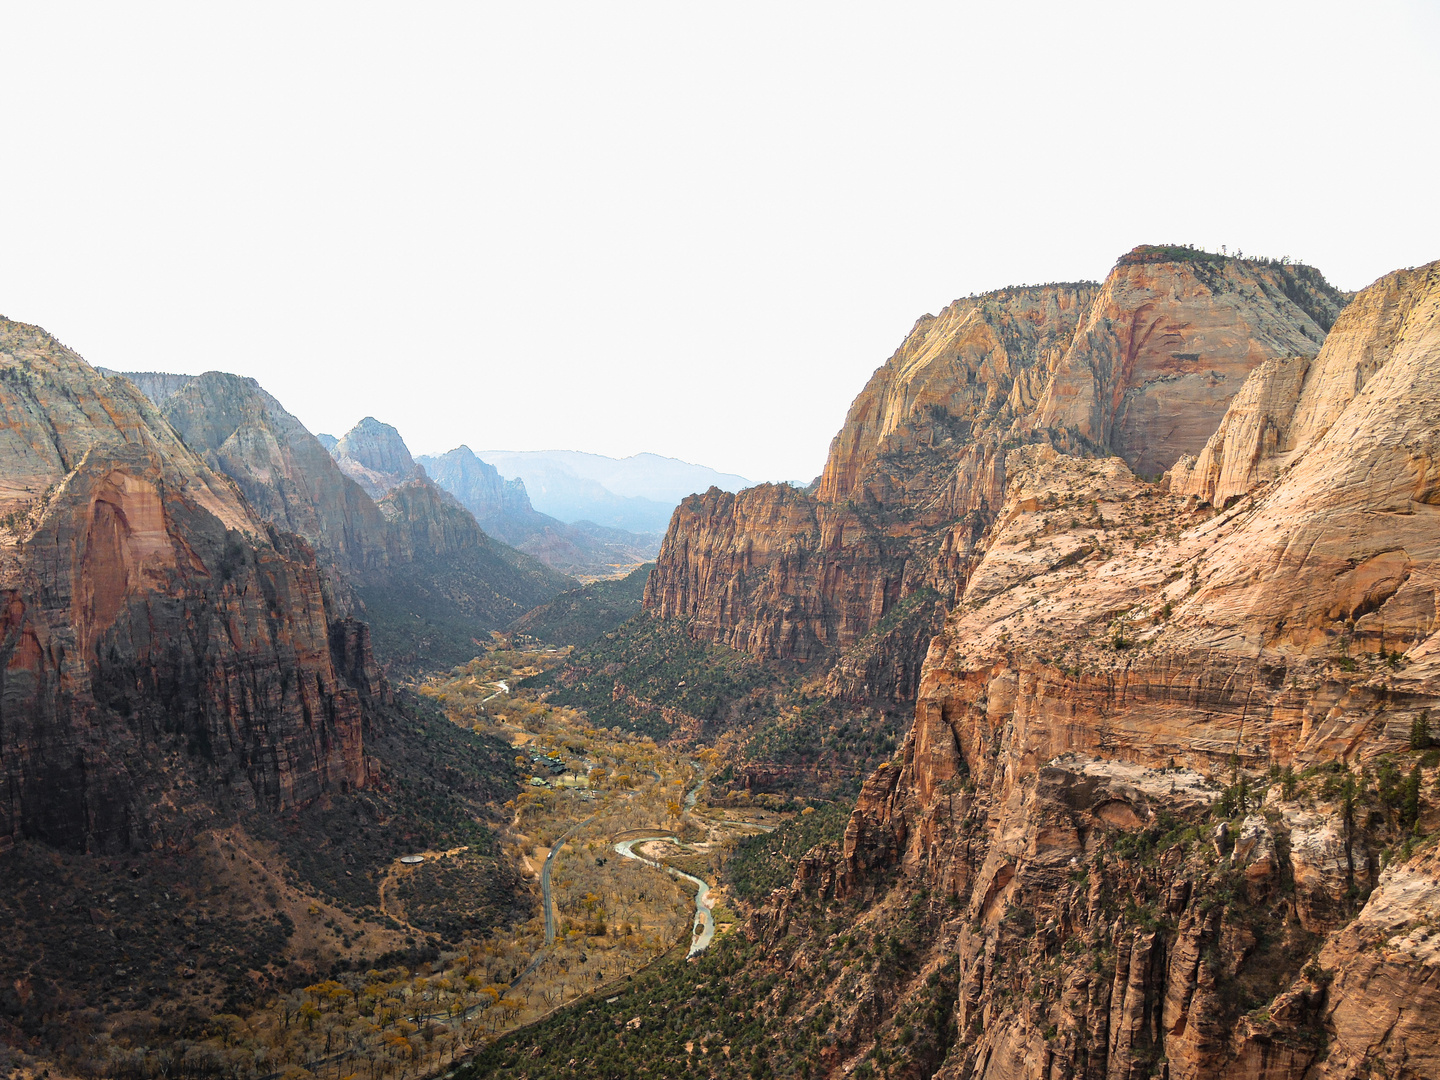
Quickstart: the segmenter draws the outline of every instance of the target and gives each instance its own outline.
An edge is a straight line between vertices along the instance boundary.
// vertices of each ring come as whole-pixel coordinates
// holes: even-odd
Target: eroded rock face
[[[313,553],[303,542],[271,530],[253,514],[232,483],[189,450],[148,400],[123,380],[107,380],[38,328],[0,321],[0,516],[0,586],[6,616],[0,646],[0,843],[25,836],[76,849],[112,850],[177,842],[203,827],[219,805],[286,807],[364,782],[360,693],[338,675],[332,660],[330,627]],[[367,645],[358,631],[349,647],[363,669]]]
[[[889,930],[923,887],[957,913],[932,939],[919,969],[954,973],[953,1040],[936,1075],[955,1078],[1168,1077],[1172,1080],[1433,1075],[1440,1038],[1440,952],[1432,934],[1440,893],[1434,845],[1405,842],[1436,821],[1436,767],[1408,746],[1412,720],[1440,711],[1440,672],[1435,669],[1440,538],[1429,500],[1440,441],[1440,264],[1383,278],[1345,311],[1313,364],[1260,366],[1219,430],[1255,430],[1259,407],[1290,418],[1290,455],[1222,512],[1189,494],[1142,482],[1119,458],[1084,459],[1035,445],[1008,452],[1006,492],[978,563],[926,658],[914,723],[898,759],[867,779],[841,849],[777,896],[752,929],[777,941],[819,892],[860,906],[876,931]],[[920,980],[850,1019],[856,1047],[887,1038],[884,1016],[909,1015]],[[1389,767],[1423,793],[1413,811],[1382,791]]]
[[[1049,446],[1073,456],[1113,453],[1147,475],[1203,450],[1250,371],[1267,361],[1316,355],[1344,298],[1311,269],[1141,248],[1122,260],[1105,282],[1009,289],[953,304],[937,317],[926,316],[854,401],[814,494],[768,484],[733,495],[716,490],[687,500],[675,513],[647,589],[646,608],[663,617],[688,619],[694,634],[769,658],[832,663],[831,691],[853,700],[908,701],[931,628],[957,602],[977,563],[1010,484],[1008,456],[1017,445]]]
[[[1122,258],[1100,292],[1051,379],[1034,421],[1039,427],[1071,431],[1118,454],[1141,476],[1159,475],[1181,455],[1198,453],[1215,430],[1216,423],[1252,369],[1269,358],[1316,355],[1345,300],[1311,269],[1197,255],[1182,262],[1169,261],[1165,250],[1141,247]]]
[[[1002,290],[973,299],[957,301],[936,317],[928,315],[919,320],[900,348],[874,375],[852,404],[843,427],[833,440],[816,495],[826,503],[859,497],[866,486],[881,503],[891,496],[885,470],[876,469],[883,455],[906,454],[940,445],[958,435],[962,443],[991,430],[1008,431],[1013,423],[1035,411],[1051,368],[1061,360],[1081,321],[1101,289],[1094,282],[1078,284]]]
[[[469,512],[414,465],[396,430],[367,418],[348,435],[350,452],[338,458],[253,380],[214,371],[198,377],[135,374],[187,446],[236,483],[254,514],[279,529],[296,533],[316,549],[331,617],[359,617],[369,620],[386,664],[452,663],[474,656],[475,641],[572,584],[571,580],[489,538]],[[347,464],[375,490],[384,490],[378,501],[341,469]]]
[[[333,457],[343,471],[360,485],[374,499],[378,500],[395,487],[425,473],[414,461],[406,445],[396,429],[371,417],[365,417],[344,435],[331,450]]]
[[[344,472],[319,441],[252,379],[211,371],[170,388],[160,410],[190,448],[203,456],[214,469],[234,479],[250,506],[269,523],[303,537],[347,573],[361,576],[384,571],[398,555],[384,518],[369,495]],[[131,380],[148,378],[144,373],[126,373]],[[152,384],[160,377],[150,374]]]

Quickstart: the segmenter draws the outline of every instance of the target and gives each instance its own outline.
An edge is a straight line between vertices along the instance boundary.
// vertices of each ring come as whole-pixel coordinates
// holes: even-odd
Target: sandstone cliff
[[[349,667],[366,668],[364,628],[328,619],[312,551],[302,542],[266,527],[230,482],[187,448],[149,401],[126,381],[105,378],[37,327],[0,320],[0,586],[6,613],[0,649],[0,844],[27,837],[74,849],[110,850],[171,844],[201,828],[216,805],[285,807],[364,783],[360,693],[337,669],[331,640],[340,641]]]
[[[569,578],[491,539],[461,505],[426,478],[394,428],[367,417],[346,435],[346,451],[336,457],[254,380],[212,371],[197,377],[126,373],[124,378],[139,379],[186,445],[235,482],[251,509],[265,522],[301,537],[316,548],[332,614],[354,614],[371,624],[377,652],[387,665],[450,665],[474,656],[477,641],[573,584]],[[347,465],[381,493],[378,502],[343,470]]]
[[[1276,357],[1315,355],[1345,300],[1310,268],[1244,261],[1170,249],[1140,248],[1119,260],[1052,375],[1034,421],[1036,427],[1070,431],[1121,456],[1140,476],[1158,475],[1184,453],[1197,453],[1214,430],[1216,422],[1249,373],[1259,362]]]
[[[1210,256],[1187,249],[1140,248],[1120,261],[1103,285],[1085,283],[1009,289],[954,303],[937,317],[925,316],[857,398],[834,442],[815,494],[767,484],[733,495],[716,490],[686,500],[674,515],[646,593],[646,609],[664,618],[687,618],[693,634],[768,658],[825,663],[833,693],[850,700],[909,702],[929,633],[964,590],[1007,490],[1007,453],[1018,444],[1046,445],[1076,456],[1114,453],[1147,474],[1203,449],[1251,370],[1267,361],[1314,357],[1345,299],[1311,269]]]
[[[1121,458],[1085,459],[1033,444],[1006,453],[1007,489],[976,566],[926,658],[913,727],[897,760],[868,778],[840,851],[814,858],[754,921],[754,932],[771,944],[815,921],[814,904],[859,903],[861,932],[898,934],[921,906],[937,913],[911,983],[861,976],[841,1001],[845,1038],[827,1064],[847,1068],[905,1046],[897,1017],[914,1015],[938,984],[953,987],[953,1003],[930,1034],[936,1055],[923,1074],[959,1078],[1241,1078],[1428,1077],[1440,1067],[1440,960],[1431,929],[1440,912],[1438,760],[1416,736],[1440,710],[1436,464],[1440,446],[1440,263],[1382,278],[1344,311],[1314,361],[1259,364],[1206,448],[1210,499],[1245,482],[1220,511],[1174,482],[1169,491],[1138,479]],[[824,970],[824,937],[789,952],[791,971]]]

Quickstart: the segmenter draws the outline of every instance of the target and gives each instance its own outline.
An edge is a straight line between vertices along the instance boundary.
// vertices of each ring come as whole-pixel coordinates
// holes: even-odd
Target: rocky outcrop
[[[1009,454],[1019,445],[1047,446],[1076,458],[1113,454],[1147,475],[1203,450],[1252,368],[1298,355],[1301,367],[1317,352],[1345,299],[1310,268],[1224,258],[1185,249],[1141,248],[1122,259],[1103,285],[1084,283],[1008,289],[954,303],[937,317],[925,316],[854,401],[813,495],[789,487],[763,486],[734,495],[716,490],[686,500],[674,514],[646,594],[646,608],[661,617],[685,619],[695,635],[770,658],[834,665],[831,692],[853,700],[909,701],[931,627],[958,601],[973,573],[1010,485]]]
[[[1179,495],[1193,495],[1205,502],[1221,505],[1279,474],[1284,459],[1292,454],[1291,424],[1310,361],[1304,358],[1269,360],[1251,372],[1218,428],[1198,455],[1183,455],[1169,472],[1169,490]]]
[[[124,380],[107,379],[36,327],[0,320],[0,590],[5,612],[0,653],[0,844],[27,837],[74,849],[111,850],[173,843],[201,828],[220,805],[288,807],[365,782],[359,693],[336,669],[320,574],[307,544],[270,528],[250,510],[234,485],[189,449],[146,398]],[[363,632],[348,634],[352,666],[366,664]]]
[[[1221,425],[1198,455],[1181,458],[1172,470],[1169,486],[1177,494],[1190,494],[1217,505],[1277,476],[1306,448],[1317,441],[1390,358],[1394,348],[1407,348],[1425,321],[1431,318],[1431,289],[1425,282],[1435,274],[1432,266],[1390,274],[1360,294],[1334,329],[1340,335],[1315,363],[1293,360],[1267,363],[1254,371]]]
[[[895,933],[922,887],[957,914],[924,947],[936,979],[954,977],[953,1039],[936,1076],[974,1078],[1300,1078],[1432,1075],[1440,1032],[1433,921],[1440,909],[1434,830],[1440,827],[1434,758],[1409,747],[1412,728],[1440,710],[1440,672],[1435,666],[1440,560],[1433,463],[1440,458],[1440,263],[1383,278],[1344,311],[1314,362],[1260,366],[1210,442],[1211,477],[1253,478],[1226,510],[1137,478],[1121,458],[1081,458],[1041,444],[1008,451],[1006,494],[961,596],[927,653],[913,726],[898,759],[867,779],[840,852],[780,894],[753,924],[763,940],[779,941],[818,889],[861,906],[860,929]],[[925,984],[848,1018],[854,1046],[886,1044],[885,1015],[911,1015]],[[1227,467],[1231,446],[1265,446],[1263,415],[1284,434],[1262,472]]]
[[[378,500],[395,486],[425,474],[412,458],[406,445],[394,427],[367,416],[341,437],[330,452],[344,473],[353,479],[374,499]]]
[[[162,408],[168,400],[190,383],[196,377],[184,374],[161,372],[120,372],[98,365],[95,369],[108,377],[119,375],[126,377],[155,405]]]
[[[1015,423],[1035,411],[1051,367],[1058,363],[1101,287],[1093,282],[1002,290],[955,302],[938,315],[920,319],[895,354],[872,377],[851,406],[841,430],[833,440],[816,495],[823,502],[869,498],[882,504],[903,501],[910,484],[896,484],[883,457],[900,458],[900,469],[927,483],[915,494],[931,496],[938,485],[916,466],[931,455],[918,452],[948,447],[936,463],[945,472],[956,449],[980,442],[987,433],[1011,434]]]
[[[1033,422],[1039,427],[1067,431],[1118,454],[1141,476],[1159,475],[1185,453],[1198,454],[1251,369],[1269,358],[1315,355],[1346,299],[1310,268],[1225,258],[1192,251],[1141,247],[1119,260],[1052,376]]]
[[[662,547],[661,560],[646,586],[645,607],[663,618],[686,618],[695,635],[767,659],[808,661],[856,643],[900,596],[907,560],[888,558],[882,534],[849,506],[829,507],[788,484],[764,484],[735,495],[715,488],[680,503]]]

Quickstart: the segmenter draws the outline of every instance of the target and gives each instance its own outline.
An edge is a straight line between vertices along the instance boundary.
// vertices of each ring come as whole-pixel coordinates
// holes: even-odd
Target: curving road
[[[556,922],[551,897],[551,874],[553,862],[566,841],[580,828],[600,815],[601,810],[597,809],[595,813],[573,825],[554,842],[543,865],[541,877],[542,901],[545,919],[545,943],[547,947],[554,943],[556,932]],[[652,770],[648,773],[658,783],[661,779],[660,774]],[[631,798],[639,792],[632,791],[625,793],[624,798]],[[538,962],[538,956],[525,971],[531,971]]]
[[[580,828],[598,816],[598,812],[574,824],[554,842],[543,865],[541,877],[542,900],[545,920],[545,943],[548,947],[554,943],[556,931],[556,923],[552,901],[551,876],[553,862],[567,840]]]

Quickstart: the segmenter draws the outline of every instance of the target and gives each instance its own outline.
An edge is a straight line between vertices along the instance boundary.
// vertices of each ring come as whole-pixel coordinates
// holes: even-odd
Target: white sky
[[[664,453],[753,477],[806,480],[815,474],[852,398],[921,314],[966,294],[1008,284],[1102,277],[1118,255],[1140,242],[1184,242],[1308,260],[1345,289],[1439,256],[1440,20],[1435,3],[744,4],[727,3],[297,4],[5,4],[0,25],[0,313],[42,325],[94,363],[125,369],[229,370],[254,376],[313,429],[338,434],[366,413],[395,424],[417,453],[469,445]]]

